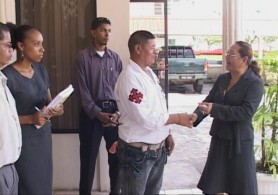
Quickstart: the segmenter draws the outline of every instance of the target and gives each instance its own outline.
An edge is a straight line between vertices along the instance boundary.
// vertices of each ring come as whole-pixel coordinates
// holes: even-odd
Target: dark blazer
[[[206,98],[205,98],[204,102],[212,102],[213,104],[210,116],[214,118],[210,131],[210,136],[215,136],[221,139],[231,140],[234,155],[240,153],[240,141],[242,140],[253,139],[254,137],[252,122],[252,118],[256,111],[260,103],[264,90],[263,81],[257,76],[250,67],[246,72],[234,86],[228,91],[226,91],[227,88],[231,79],[231,73],[226,73],[219,76],[213,87]],[[198,115],[198,119],[194,124],[195,128],[207,115],[203,115],[197,107],[194,112]]]

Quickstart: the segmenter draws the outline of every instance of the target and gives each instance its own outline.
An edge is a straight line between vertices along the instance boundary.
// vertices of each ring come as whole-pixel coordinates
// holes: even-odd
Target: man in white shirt
[[[1,70],[5,64],[8,64],[12,56],[11,38],[10,37],[9,28],[1,22],[0,24],[0,116],[0,179],[0,194],[6,195],[14,195],[18,193],[18,176],[15,168],[13,164],[19,157],[21,150],[21,144],[22,146],[21,137],[21,130],[13,96],[11,94],[6,84],[7,83],[7,79],[1,71]]]
[[[125,70],[123,70],[118,79],[115,88],[115,96],[120,114],[119,123],[119,137],[117,153],[119,161],[119,171],[117,179],[117,194],[159,194],[162,183],[164,166],[167,161],[167,154],[170,155],[174,148],[174,142],[170,132],[169,124],[175,124],[192,127],[192,124],[197,118],[195,114],[189,115],[185,113],[173,114],[169,114],[166,105],[166,101],[164,93],[161,88],[157,77],[149,66],[155,62],[156,52],[155,38],[153,34],[147,31],[137,31],[130,36],[128,44],[130,55],[130,62]]]

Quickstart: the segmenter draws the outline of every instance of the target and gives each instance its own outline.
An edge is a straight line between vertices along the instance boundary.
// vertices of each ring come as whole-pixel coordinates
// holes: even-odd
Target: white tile
[[[63,190],[65,191],[61,190],[58,190],[54,191],[53,195],[79,195],[79,192],[77,191],[69,191]]]
[[[177,189],[175,190],[163,190],[165,191],[165,195],[179,195],[179,194],[183,195],[187,195],[191,194],[189,195],[193,194],[191,190],[192,189]]]
[[[70,190],[68,191],[64,190],[66,191],[60,190],[55,190],[57,191],[53,191],[53,195],[79,195],[79,191],[73,191],[75,190],[70,191]],[[107,195],[110,193],[108,192],[104,192],[94,191],[93,190],[92,195]]]
[[[92,195],[109,195],[109,192],[103,192],[96,191],[92,192]]]
[[[192,188],[194,189],[184,189],[166,190],[161,190],[159,194],[164,195],[187,195],[198,194],[202,194],[202,191],[196,188]],[[55,190],[57,191],[53,191],[53,195],[79,195],[79,192],[77,191],[71,191]],[[92,195],[109,195],[109,192],[103,192],[96,191],[92,192]]]
[[[92,192],[92,195],[109,195],[109,192]]]
[[[197,188],[193,188],[195,189],[190,189],[192,190],[192,194],[204,194],[201,192],[203,191]]]

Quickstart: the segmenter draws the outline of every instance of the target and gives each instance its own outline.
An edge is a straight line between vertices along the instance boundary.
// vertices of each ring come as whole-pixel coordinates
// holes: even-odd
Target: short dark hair
[[[6,25],[0,22],[0,40],[3,40],[4,38],[4,32],[6,32],[10,33],[9,27]]]
[[[110,20],[104,17],[99,17],[95,18],[92,22],[91,26],[91,30],[95,30],[96,29],[102,24],[107,24],[111,25],[111,24]]]
[[[151,39],[155,39],[155,37],[151,32],[144,30],[137,30],[139,31],[135,31],[130,37],[128,42],[128,46],[130,53],[133,52],[135,45],[139,44],[143,44],[149,40]]]

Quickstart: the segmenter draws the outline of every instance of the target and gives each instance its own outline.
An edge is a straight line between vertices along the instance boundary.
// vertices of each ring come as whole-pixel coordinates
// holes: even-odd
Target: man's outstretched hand
[[[197,120],[197,115],[194,113],[190,114],[184,113],[180,114],[179,115],[179,123],[177,124],[184,126],[189,127],[187,128],[191,128],[193,127],[193,123]]]

